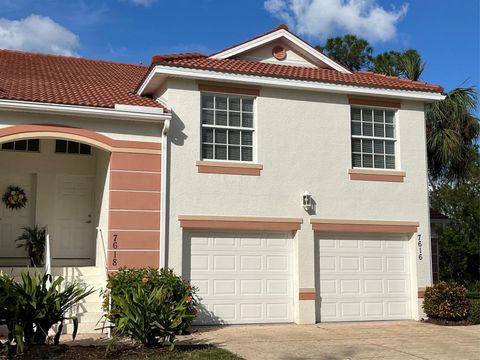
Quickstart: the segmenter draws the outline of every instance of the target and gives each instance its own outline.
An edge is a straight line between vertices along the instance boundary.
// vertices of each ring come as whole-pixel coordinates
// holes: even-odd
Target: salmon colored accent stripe
[[[352,180],[371,181],[392,182],[404,182],[404,176],[398,175],[389,175],[381,174],[383,175],[375,174],[364,174],[350,173],[350,179]]]
[[[253,96],[259,96],[260,92],[260,87],[243,87],[226,85],[221,83],[207,83],[201,82],[197,85],[200,91],[205,91],[222,93],[226,93],[239,94]]]
[[[261,169],[249,168],[227,167],[200,166],[197,166],[198,173],[215,174],[238,175],[257,176],[261,176]]]
[[[315,293],[307,292],[300,292],[299,295],[299,300],[316,300],[316,295]]]
[[[160,247],[160,231],[124,231],[120,230],[116,231],[114,230],[109,232],[108,247],[109,250],[127,250],[131,249],[142,250],[158,250]],[[114,243],[117,245],[114,248]]]
[[[295,222],[286,222],[248,221],[233,221],[211,220],[180,220],[180,227],[187,229],[220,229],[243,230],[267,230],[290,231],[299,230],[301,226],[301,223]]]
[[[425,294],[426,288],[418,288],[418,298],[424,298],[425,296]]]
[[[159,230],[160,226],[160,213],[158,212],[127,211],[120,211],[110,210],[109,219],[109,225],[110,229],[137,230]]]
[[[331,232],[349,232],[372,233],[415,233],[417,230],[417,226],[413,225],[392,225],[358,224],[349,224],[327,223],[312,223],[312,228],[314,231]]]
[[[160,191],[160,173],[146,173],[124,172],[116,172],[112,171],[110,174],[110,190],[127,190]]]
[[[121,191],[110,191],[110,209],[139,210],[160,210],[160,193],[149,193]]]
[[[161,155],[146,154],[142,154],[122,153],[114,152],[111,157],[110,166],[111,170],[123,170],[138,171],[142,171],[161,172]]]
[[[17,134],[23,134],[46,133],[44,132],[59,134],[73,135],[85,138],[84,142],[89,143],[88,139],[95,141],[95,146],[100,146],[107,151],[111,151],[117,148],[147,149],[154,150],[161,150],[161,143],[133,141],[119,140],[115,140],[101,134],[85,129],[72,127],[52,125],[16,125],[0,129],[0,138]]]
[[[353,105],[357,105],[374,106],[381,107],[394,108],[399,109],[401,106],[401,102],[390,99],[379,98],[359,97],[349,97],[349,104]]]
[[[159,268],[159,251],[122,251],[108,250],[108,266],[109,270],[117,270],[121,267],[141,268],[146,267]],[[114,266],[114,259],[116,264]]]

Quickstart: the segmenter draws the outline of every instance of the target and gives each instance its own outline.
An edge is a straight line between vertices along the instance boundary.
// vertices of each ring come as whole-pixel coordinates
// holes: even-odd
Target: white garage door
[[[407,319],[411,318],[410,303],[411,289],[410,291],[409,251],[408,242],[406,236],[389,236],[385,235],[376,237],[356,236],[322,236],[317,237],[319,256],[318,268],[319,274],[319,289],[320,295],[317,304],[317,321],[357,321]]]
[[[231,324],[252,323],[270,323],[293,322],[293,285],[292,281],[293,257],[292,237],[290,233],[271,233],[194,232],[188,235],[191,246],[190,278],[192,283],[200,289],[198,294],[201,299],[201,305],[196,324],[204,324],[227,323]]]

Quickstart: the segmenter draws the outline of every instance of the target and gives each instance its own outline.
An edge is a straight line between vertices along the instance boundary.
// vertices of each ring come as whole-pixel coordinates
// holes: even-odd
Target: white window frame
[[[257,110],[256,105],[256,96],[247,95],[232,93],[227,93],[204,91],[200,91],[200,138],[199,145],[200,158],[202,161],[223,162],[228,162],[234,164],[252,164],[256,163],[257,157],[257,133],[256,114]],[[202,103],[202,95],[209,95],[225,97],[229,98],[232,97],[252,99],[252,127],[232,126],[227,125],[205,124],[203,123],[202,112],[203,108]],[[251,147],[252,151],[252,160],[228,160],[228,132],[225,146],[227,149],[227,159],[215,159],[215,141],[211,144],[214,148],[213,158],[203,158],[203,147],[204,143],[203,138],[203,128],[245,131],[250,131],[252,134],[252,145],[242,145],[240,140],[240,144],[238,144],[240,148],[240,157],[242,147]],[[210,109],[214,111],[214,122],[215,124],[216,108]],[[226,112],[228,113],[229,109],[229,102],[227,102],[227,108]],[[240,110],[240,114],[244,111]],[[237,146],[236,143],[232,145]]]
[[[350,165],[352,169],[390,171],[398,171],[400,167],[399,149],[398,142],[399,138],[398,133],[398,109],[396,108],[361,105],[350,105],[350,112]],[[384,157],[384,168],[375,167],[375,162],[374,158],[375,154],[373,147],[372,152],[372,167],[357,166],[353,166],[353,157],[354,153],[352,145],[353,143],[353,139],[357,139],[376,140],[393,142],[394,148],[394,152],[393,156],[395,163],[394,168],[386,168],[386,158]],[[363,121],[363,109],[379,110],[383,112],[384,135],[386,132],[385,112],[389,111],[393,112],[393,137],[382,137],[374,136],[374,114],[372,114],[372,136],[354,135],[352,130],[352,109],[361,109],[361,117],[359,122],[362,127]],[[362,158],[362,166],[363,164],[363,147],[360,153],[356,152],[356,154],[360,154]],[[384,151],[383,155],[386,156],[386,151],[384,146]]]
[[[62,156],[64,155],[83,156],[92,156],[93,154],[93,146],[78,141],[65,139],[53,139],[55,140],[54,145],[54,154]],[[69,142],[78,143],[79,145],[79,152],[77,153],[72,153],[68,152],[68,144]],[[61,152],[57,151],[56,146],[56,142],[58,141],[66,141],[66,150],[65,152]],[[80,153],[80,145],[82,145],[89,146],[90,150],[90,154],[86,154]]]

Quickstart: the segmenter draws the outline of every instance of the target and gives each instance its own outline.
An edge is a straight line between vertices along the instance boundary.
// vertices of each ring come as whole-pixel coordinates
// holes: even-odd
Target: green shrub
[[[476,324],[480,324],[480,298],[478,299],[470,299],[470,306],[468,318],[471,323]]]
[[[108,291],[104,293],[104,302],[105,318],[112,323],[115,335],[112,340],[111,345],[121,337],[127,336],[145,346],[168,343],[173,348],[175,336],[184,333],[193,320],[196,314],[196,289],[169,269],[131,269],[123,268],[111,275],[108,280]]]
[[[9,274],[0,273],[0,325],[6,325],[8,329],[8,336],[4,346],[9,353],[15,348],[17,354],[23,353],[24,347],[39,344],[45,344],[49,329],[54,325],[59,323],[53,342],[57,345],[63,328],[63,320],[72,319],[74,325],[73,338],[75,338],[78,326],[78,322],[75,316],[66,316],[70,309],[77,303],[93,292],[93,290],[88,290],[76,283],[68,284],[61,291],[61,285],[64,280],[61,276],[52,282],[52,276],[35,272],[30,273],[26,271],[21,273],[22,281],[17,283]]]
[[[453,282],[438,282],[431,287],[427,287],[425,294],[423,305],[423,308],[428,317],[437,319],[452,320],[461,320],[466,319],[469,309],[469,302],[467,298],[467,291],[465,287]]]

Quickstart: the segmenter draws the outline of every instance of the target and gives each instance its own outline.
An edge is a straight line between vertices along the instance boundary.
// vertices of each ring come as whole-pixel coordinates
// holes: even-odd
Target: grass
[[[146,357],[140,356],[134,356],[123,358],[129,360],[149,359],[152,360],[181,360],[185,359],[194,360],[242,360],[242,358],[226,350],[212,347],[211,348],[201,349],[182,351],[176,351],[159,355],[155,355]]]

